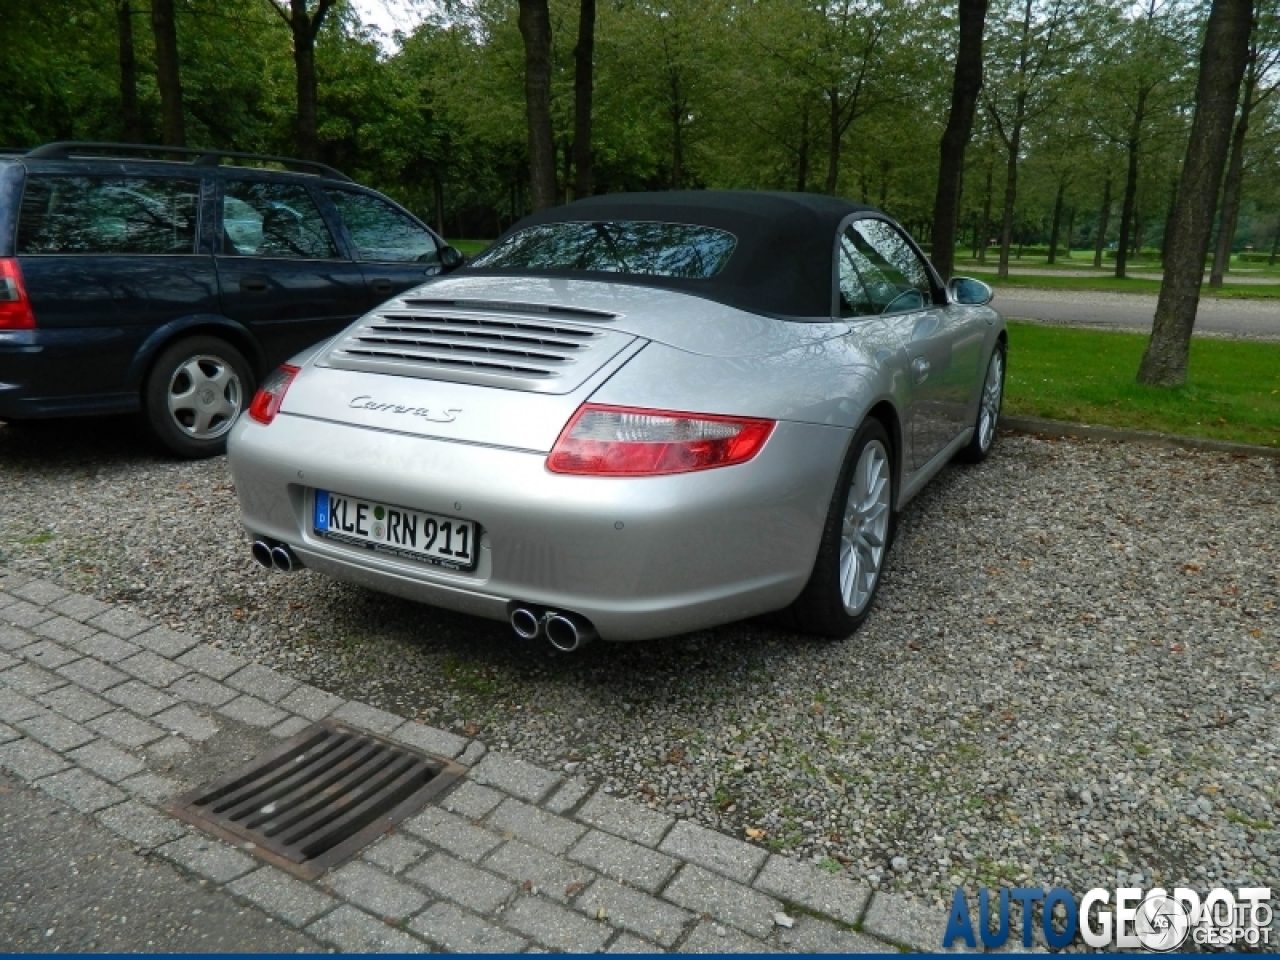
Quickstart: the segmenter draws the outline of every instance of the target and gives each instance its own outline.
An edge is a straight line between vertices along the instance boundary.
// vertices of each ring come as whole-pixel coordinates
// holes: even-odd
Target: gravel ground
[[[164,460],[123,421],[0,427],[0,562],[135,609],[334,691],[475,735],[533,761],[602,778],[611,790],[934,903],[949,903],[952,885],[1060,884],[1079,893],[1095,885],[1280,886],[1280,461],[1103,443],[1005,436],[986,465],[948,468],[906,512],[872,620],[852,639],[836,643],[797,638],[759,619],[642,646],[594,645],[571,657],[519,642],[504,625],[454,615],[302,573],[270,575],[250,562],[225,461],[181,464]]]

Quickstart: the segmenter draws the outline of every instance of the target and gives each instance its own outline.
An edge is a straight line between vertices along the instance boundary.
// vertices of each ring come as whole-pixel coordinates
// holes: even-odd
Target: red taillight
[[[290,384],[299,372],[299,368],[286,364],[280,367],[265,380],[256,393],[251,403],[248,414],[251,418],[265,425],[270,424],[278,413]]]
[[[36,327],[35,318],[26,292],[18,260],[10,258],[0,258],[0,329],[32,329]]]
[[[548,457],[547,466],[554,473],[614,476],[649,476],[689,472],[743,463],[757,455],[776,425],[772,420],[686,413],[591,404],[583,404],[562,432]]]

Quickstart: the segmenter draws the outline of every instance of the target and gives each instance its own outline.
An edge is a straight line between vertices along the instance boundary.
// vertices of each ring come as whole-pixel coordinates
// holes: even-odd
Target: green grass
[[[492,241],[488,240],[460,239],[449,239],[447,242],[465,255],[470,256],[477,254],[489,246]]]
[[[994,272],[963,266],[957,268],[957,273],[984,281],[998,290],[1009,288],[1031,288],[1076,291],[1093,291],[1158,294],[1161,284],[1160,280],[1141,278],[1117,278],[1100,271],[1098,276],[1082,277],[1043,275],[1019,275],[1000,280]],[[1220,288],[1211,288],[1206,284],[1202,286],[1201,295],[1207,298],[1262,300],[1280,299],[1280,282],[1261,284],[1234,284],[1228,281]]]
[[[1199,338],[1192,340],[1187,385],[1180,388],[1151,388],[1136,383],[1136,372],[1148,338],[1140,334],[1074,329],[1011,321],[1009,325],[1010,355],[1004,412],[1008,414],[1164,432],[1280,448],[1280,343]]]

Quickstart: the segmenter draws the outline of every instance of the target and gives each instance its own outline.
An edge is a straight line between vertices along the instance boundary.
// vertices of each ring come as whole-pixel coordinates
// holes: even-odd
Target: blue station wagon
[[[322,164],[257,155],[165,147],[55,142],[19,155],[0,156],[0,420],[11,422],[77,415],[143,412],[154,433],[178,456],[203,457],[222,453],[230,428],[264,375],[301,349],[332,336],[374,306],[460,264],[461,255],[404,208]]]

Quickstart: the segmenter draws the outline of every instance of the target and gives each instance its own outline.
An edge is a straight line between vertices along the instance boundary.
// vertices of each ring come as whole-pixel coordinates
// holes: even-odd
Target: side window
[[[893,313],[921,309],[932,302],[933,296],[927,268],[898,231],[884,221],[868,219],[855,221],[846,232],[846,238],[854,248],[850,254],[858,268],[877,313]]]
[[[327,194],[338,209],[351,236],[361,261],[439,263],[439,250],[433,237],[419,225],[385,202],[369,195],[345,190],[327,190]]]
[[[198,215],[199,180],[84,177],[29,177],[26,182],[20,211],[17,238],[17,254],[192,254],[195,249]]]
[[[336,246],[320,213],[305,188],[295,184],[230,180],[226,182],[222,206],[223,235],[221,249],[224,254],[280,258],[315,259],[335,259],[338,255]]]
[[[840,241],[839,269],[840,313],[841,317],[857,317],[877,315],[881,311],[874,304],[863,279],[864,274],[871,276],[872,266],[858,250],[854,242],[852,230],[847,228]]]

